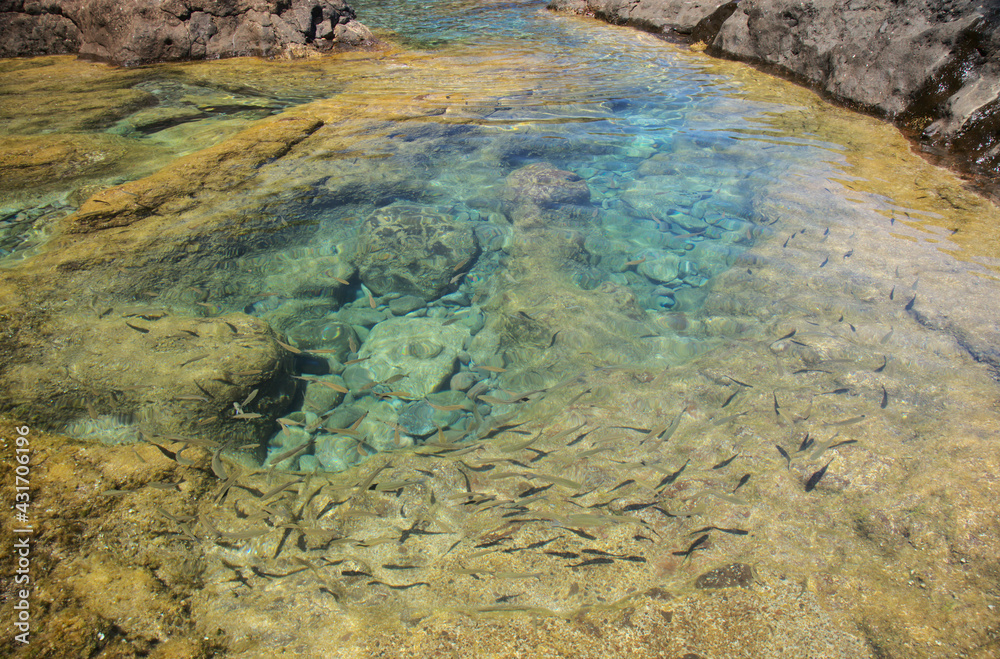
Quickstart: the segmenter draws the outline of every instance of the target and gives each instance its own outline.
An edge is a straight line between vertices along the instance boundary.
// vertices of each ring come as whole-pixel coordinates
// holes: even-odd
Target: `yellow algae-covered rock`
[[[51,656],[87,656],[99,651],[123,657],[144,656],[194,657],[205,655],[191,650],[203,642],[191,635],[182,600],[199,585],[204,563],[166,525],[170,522],[161,511],[183,517],[193,501],[182,504],[172,496],[188,497],[208,484],[210,455],[201,449],[190,449],[185,456],[190,464],[200,466],[187,473],[149,443],[117,449],[87,444],[44,433],[40,428],[28,424],[26,438],[31,458],[29,465],[31,486],[29,510],[31,534],[18,536],[30,542],[30,598],[31,628],[29,649]],[[12,440],[26,425],[0,418],[0,459],[15,464],[15,444]],[[15,480],[0,484],[1,495],[14,502]],[[4,533],[5,551],[12,551],[13,534]],[[14,644],[12,626],[1,641]],[[166,654],[155,654],[167,647]]]
[[[72,134],[20,135],[0,135],[0,201],[8,203],[15,201],[25,204],[46,194],[88,185],[109,184],[127,171],[133,177],[151,173],[166,162],[170,154],[162,147],[143,143],[136,140],[103,133],[95,134],[76,133]]]
[[[218,145],[183,158],[153,175],[101,193],[87,201],[67,223],[70,231],[83,233],[118,226],[125,226],[162,211],[176,213],[193,207],[201,191],[220,192],[236,188],[251,178],[255,169],[268,160],[281,157],[295,144],[305,138],[322,125],[320,121],[308,118],[282,117],[253,126]]]
[[[265,226],[284,228],[279,217],[265,211],[259,199],[235,197],[236,208],[228,203],[229,195],[252,179],[262,164],[276,160],[321,125],[317,119],[285,117],[262,122],[223,143],[177,161],[151,176],[99,192],[75,214],[55,225],[55,237],[45,249],[7,272],[0,287],[0,305],[7,329],[0,347],[12,367],[3,370],[4,406],[27,418],[60,428],[70,424],[80,436],[129,436],[121,427],[134,421],[147,432],[187,433],[205,430],[228,438],[256,441],[271,433],[263,427],[286,406],[294,389],[287,375],[286,351],[275,343],[273,331],[262,321],[241,315],[204,319],[224,311],[208,293],[222,288],[219,264],[240,247],[239,240],[266,241],[271,234],[259,230]],[[241,403],[257,390],[247,417],[234,418]],[[121,138],[82,136],[68,140],[79,145]]]
[[[133,86],[151,76],[148,70],[125,70],[104,64],[83,61],[71,56],[55,56],[21,60],[0,60],[0,134],[35,134],[43,132],[74,132],[104,129],[120,119],[144,107],[156,105],[156,96]]]
[[[80,290],[79,298],[135,299],[137,281],[142,280],[142,290],[157,295],[168,289],[176,299],[193,286],[204,291],[198,301],[205,302],[204,288],[214,278],[223,277],[217,264],[249,249],[248,245],[274,244],[280,231],[286,241],[310,229],[302,223],[290,224],[270,204],[277,204],[270,189],[246,191],[262,164],[278,159],[295,143],[305,138],[321,124],[315,119],[286,117],[265,121],[216,146],[181,159],[150,176],[99,192],[75,213],[52,227],[54,235],[45,251],[22,262],[6,279],[12,281],[31,280],[30,291],[13,284],[7,291],[13,296],[57,294],[66,297]]]
[[[171,315],[168,311],[151,307],[121,307],[67,311],[47,318],[41,332],[8,316],[7,326],[18,331],[15,339],[6,343],[9,365],[0,377],[5,395],[4,406],[22,419],[57,429],[68,429],[76,436],[111,442],[118,434],[113,418],[147,432],[189,436],[209,432],[213,435],[252,442],[269,434],[268,418],[285,409],[294,391],[285,350],[276,343],[273,331],[262,321],[239,313],[210,319]],[[242,404],[256,390],[245,410]]]

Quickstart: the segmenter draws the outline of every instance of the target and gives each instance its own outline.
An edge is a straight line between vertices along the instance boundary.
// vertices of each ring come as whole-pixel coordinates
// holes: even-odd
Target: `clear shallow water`
[[[240,311],[265,320],[302,351],[293,368],[306,378],[292,401],[280,394],[283,418],[312,429],[308,435],[282,426],[269,439],[268,460],[308,440],[321,444],[283,468],[339,470],[373,453],[438,437],[459,438],[487,433],[511,408],[498,403],[518,391],[545,388],[584,369],[611,365],[684,361],[738,334],[742,323],[728,317],[697,319],[712,283],[760,239],[791,241],[781,222],[806,220],[821,244],[841,218],[874,209],[894,223],[926,233],[925,222],[944,217],[866,190],[874,181],[856,170],[860,140],[843,135],[811,96],[744,70],[737,74],[648,36],[545,13],[538,2],[493,5],[473,11],[463,3],[441,5],[432,12],[381,3],[357,8],[377,29],[392,25],[391,38],[431,50],[390,50],[375,56],[348,55],[336,62],[271,65],[284,75],[263,76],[255,63],[237,61],[149,68],[129,74],[127,92],[139,95],[141,108],[110,122],[97,135],[118,136],[133,149],[157,149],[155,163],[219,143],[255,121],[280,114],[319,116],[325,124],[285,158],[251,172],[252,183],[242,195],[210,195],[193,215],[255,217],[251,231],[184,265],[153,269],[155,301],[173,312],[212,317]],[[181,421],[139,405],[90,404],[86,414],[69,402],[65,430],[81,437],[134,438],[137,416],[160,430],[232,416],[203,408]],[[83,196],[55,190],[34,207],[8,206],[6,247],[11,265],[30,255]],[[365,338],[380,322],[403,315],[455,326],[450,344],[427,347],[426,325],[404,346],[365,347]],[[447,228],[437,257],[399,237],[416,221],[431,241],[441,221]],[[126,279],[102,292],[91,283],[88,309],[122,298],[141,301]],[[438,353],[443,348],[448,358],[411,377],[395,352]],[[366,442],[338,440],[336,431],[360,421]],[[492,403],[472,404],[464,392],[477,384]],[[591,304],[608,313],[587,326]],[[391,304],[393,298],[415,294],[421,301]],[[389,324],[405,334],[417,322]],[[603,298],[624,300],[611,311]],[[368,235],[381,223],[383,240]],[[518,313],[525,326],[503,319]],[[430,406],[462,408],[443,414]],[[135,176],[125,169],[111,181]],[[440,401],[420,402],[431,391]],[[452,242],[472,243],[465,253]]]
[[[69,150],[77,179],[69,184],[4,188],[8,263],[4,300],[33,310],[9,352],[5,384],[13,413],[91,441],[133,442],[141,432],[213,476],[240,478],[236,516],[208,505],[202,512],[217,527],[243,533],[240,513],[281,476],[252,474],[263,459],[296,472],[328,471],[330,519],[306,519],[320,535],[333,532],[370,566],[411,561],[403,536],[383,544],[384,526],[417,529],[411,510],[444,537],[421,540],[434,592],[390,592],[387,607],[426,609],[492,604],[522,588],[454,570],[535,574],[523,605],[564,611],[652,584],[683,588],[705,565],[684,552],[707,524],[750,530],[751,542],[712,532],[707,551],[713,566],[736,560],[805,579],[789,589],[833,601],[866,589],[894,606],[850,609],[874,629],[886,624],[877,609],[899,607],[921,625],[950,626],[911,602],[950,612],[947,592],[971,601],[983,589],[934,557],[953,551],[980,562],[987,553],[967,533],[989,534],[989,521],[966,520],[965,511],[988,507],[996,454],[983,446],[996,422],[981,402],[995,395],[995,210],[913,156],[897,134],[877,122],[824,106],[810,93],[634,32],[544,13],[537,2],[490,6],[451,5],[443,17],[403,5],[357,6],[360,16],[382,9],[408,48],[285,64],[237,60],[113,72],[88,64],[83,70],[138,105],[95,119],[29,75],[31,62],[9,63],[4,76],[64,104],[62,111],[30,114],[30,97],[17,109],[7,140],[27,135],[66,149],[62,134],[86,135]],[[557,486],[524,508],[549,521],[537,533],[571,527],[600,540],[566,532],[554,547],[581,552],[571,542],[637,559],[571,584],[577,569],[555,568],[530,552],[483,556],[487,536],[543,484]],[[269,569],[287,558],[283,530],[304,520],[274,512],[263,534],[228,543],[206,527],[193,529],[209,568],[225,574],[219,560]],[[926,558],[872,559],[904,526]],[[937,482],[968,498],[945,514],[922,507]],[[197,602],[206,620],[218,616],[227,579],[217,575]],[[935,598],[915,599],[903,584],[914,569],[942,584]],[[473,488],[508,504],[446,504]],[[71,227],[104,226],[93,233],[67,233],[59,222],[93,194]],[[65,59],[48,58],[38,72],[80,75]],[[339,594],[372,605],[373,588]],[[317,561],[321,551],[304,540],[299,559]],[[654,547],[637,537],[653,528],[664,539]],[[289,633],[273,620],[256,633]],[[258,592],[243,607],[274,604]],[[805,488],[832,456],[829,474]],[[319,603],[304,597],[301,618]],[[357,517],[338,504],[350,495]],[[654,500],[670,515],[641,507]],[[969,619],[988,614],[969,603]]]

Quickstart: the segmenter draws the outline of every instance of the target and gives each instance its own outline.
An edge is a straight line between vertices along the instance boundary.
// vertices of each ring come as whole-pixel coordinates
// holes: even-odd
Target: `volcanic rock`
[[[169,0],[165,2],[150,0],[65,0],[45,3],[22,0],[0,4],[0,57],[76,53],[127,66],[163,61],[249,56],[301,56],[338,47],[356,47],[375,42],[370,31],[355,19],[355,12],[342,0],[264,0]]]

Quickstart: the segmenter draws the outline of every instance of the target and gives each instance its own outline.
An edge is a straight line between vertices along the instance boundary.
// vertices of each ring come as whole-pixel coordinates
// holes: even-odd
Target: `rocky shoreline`
[[[373,44],[375,40],[368,28],[355,19],[355,12],[342,0],[269,0],[262,2],[247,0],[169,0],[165,2],[150,0],[128,0],[121,2],[106,0],[62,0],[57,2],[15,1],[0,3],[0,58],[74,53],[124,66],[132,66],[156,62],[197,59],[212,59],[241,56],[282,57],[300,57],[337,48],[355,48]]]
[[[552,0],[548,8],[593,16],[614,24],[629,25],[658,34],[703,42],[711,55],[749,62],[822,91],[832,99],[888,119],[920,143],[923,153],[972,177],[984,193],[996,199],[1000,177],[1000,9],[982,0],[870,0],[863,2],[776,0],[637,0]]]

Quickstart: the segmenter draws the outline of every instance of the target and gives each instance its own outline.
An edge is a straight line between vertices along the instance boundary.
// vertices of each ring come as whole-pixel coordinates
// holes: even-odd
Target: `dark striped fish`
[[[805,491],[810,492],[815,489],[815,488],[827,472],[828,468],[834,459],[832,457],[831,460],[819,470],[812,474],[805,484]]]
[[[709,535],[707,533],[697,538],[686,550],[671,552],[676,556],[684,556],[685,560],[691,556],[693,552],[708,540]]]

